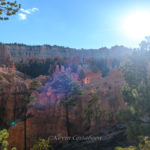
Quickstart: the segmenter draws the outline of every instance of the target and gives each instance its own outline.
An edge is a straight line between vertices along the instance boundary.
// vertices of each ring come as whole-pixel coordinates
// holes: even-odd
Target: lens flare
[[[126,18],[123,24],[123,29],[126,35],[130,38],[136,39],[140,40],[145,38],[143,37],[150,35],[150,12],[146,11],[137,11],[133,13]]]

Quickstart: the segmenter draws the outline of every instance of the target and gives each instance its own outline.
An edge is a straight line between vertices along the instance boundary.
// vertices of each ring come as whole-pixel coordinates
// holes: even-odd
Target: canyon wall
[[[18,44],[3,44],[5,45],[0,45],[0,62],[4,62],[3,58],[4,60],[4,57],[6,61],[10,56],[11,58],[14,62],[25,62],[26,58],[32,57],[36,57],[41,59],[52,58],[59,56],[63,58],[70,58],[78,56],[80,56],[83,61],[87,58],[91,57],[98,58],[98,59],[110,57],[111,58],[117,58],[122,59],[126,54],[130,54],[132,50],[122,46],[115,46],[110,49],[106,48],[96,49],[76,49],[58,46],[51,46],[47,45],[39,46],[29,46]],[[5,55],[4,53],[5,51]]]
[[[6,65],[10,63],[11,61],[11,55],[8,50],[8,47],[5,45],[0,45],[0,66],[2,64],[6,64]]]

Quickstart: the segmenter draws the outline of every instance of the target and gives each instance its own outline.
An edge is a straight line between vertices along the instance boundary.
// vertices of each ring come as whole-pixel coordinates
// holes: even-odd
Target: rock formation
[[[126,54],[130,54],[131,52],[131,50],[125,47],[121,46],[116,46],[111,49],[111,50],[106,48],[94,49],[77,49],[69,48],[58,46],[51,46],[47,45],[39,46],[29,46],[18,44],[6,44],[4,47],[2,44],[0,49],[7,49],[8,47],[8,50],[13,61],[16,62],[25,62],[26,59],[30,57],[36,57],[41,59],[52,58],[59,56],[63,58],[72,58],[78,56],[82,58],[80,59],[84,62],[88,57],[92,57],[100,59],[101,58],[105,58],[109,57],[113,58],[122,59]]]
[[[8,50],[8,47],[5,45],[0,45],[0,65],[4,64],[7,65],[11,63],[11,56]]]

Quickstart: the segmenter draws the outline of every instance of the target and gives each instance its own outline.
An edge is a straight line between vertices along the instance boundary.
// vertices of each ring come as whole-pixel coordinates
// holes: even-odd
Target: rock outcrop
[[[5,45],[0,45],[0,65],[4,64],[7,65],[11,63],[11,55],[8,50],[8,47]]]
[[[11,122],[12,122],[18,118],[22,118],[23,109],[24,105],[24,98],[26,89],[25,87],[25,83],[23,79],[17,75],[16,75],[12,73],[0,72],[0,113],[0,126],[1,130],[3,128],[9,127],[8,128],[11,126]]]

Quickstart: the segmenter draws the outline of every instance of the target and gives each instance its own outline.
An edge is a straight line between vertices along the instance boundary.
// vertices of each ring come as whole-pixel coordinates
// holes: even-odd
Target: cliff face
[[[55,46],[22,46],[12,45],[8,45],[8,49],[11,55],[13,60],[17,62],[24,62],[27,57],[35,57],[43,59],[49,58],[53,58],[57,56],[61,56],[62,58],[66,58],[71,57],[80,56],[84,58],[85,57],[101,57],[102,52],[95,50],[92,51],[88,50],[87,49],[86,54],[84,50],[79,50],[68,48],[61,47]]]
[[[0,66],[2,64],[6,64],[6,65],[10,63],[11,61],[11,55],[8,50],[8,47],[5,45],[0,45]]]
[[[11,123],[19,117],[20,119],[22,116],[23,109],[24,103],[24,97],[25,93],[24,93],[26,89],[25,88],[25,83],[22,78],[12,73],[9,73],[0,71],[0,113],[0,128],[2,129],[8,127],[10,127]]]
[[[83,61],[85,60],[83,59],[90,57],[101,58],[105,58],[109,57],[114,58],[119,58],[120,56],[120,60],[124,55],[131,53],[131,50],[122,46],[116,46],[112,48],[112,50],[106,48],[96,49],[87,49],[89,50],[83,49],[76,49],[68,48],[57,46],[49,46],[45,45],[41,46],[29,46],[13,44],[8,44],[6,45],[11,56],[14,62],[23,62],[29,57],[36,57],[42,59],[49,58],[53,58],[57,56],[61,56],[63,58],[70,58],[78,56],[80,56]],[[120,52],[121,49],[121,54]]]

